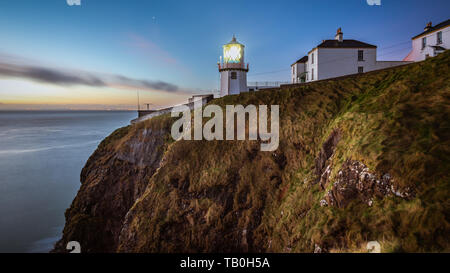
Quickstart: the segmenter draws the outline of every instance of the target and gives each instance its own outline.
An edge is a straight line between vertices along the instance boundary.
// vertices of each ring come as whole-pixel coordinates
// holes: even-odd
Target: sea
[[[128,125],[138,114],[134,111],[0,111],[0,253],[10,252],[17,253],[29,252],[34,253],[49,252],[57,240],[61,238],[63,228],[65,223],[64,212],[70,205],[80,187],[80,172],[85,163],[101,141],[116,129]]]

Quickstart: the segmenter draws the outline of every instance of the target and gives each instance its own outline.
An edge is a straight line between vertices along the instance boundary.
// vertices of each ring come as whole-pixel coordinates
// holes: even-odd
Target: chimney
[[[343,42],[343,35],[342,30],[340,27],[337,31],[335,38],[335,40],[340,41],[338,42]]]
[[[424,29],[424,31],[427,31],[431,29],[432,27],[432,22],[429,22]]]

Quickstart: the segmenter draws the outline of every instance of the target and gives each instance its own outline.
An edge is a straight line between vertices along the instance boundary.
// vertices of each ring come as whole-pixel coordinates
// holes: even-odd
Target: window
[[[314,80],[314,69],[312,69],[311,76],[311,80]]]
[[[237,72],[231,72],[231,79],[237,79]]]
[[[358,73],[364,73],[364,67],[360,66],[358,68]]]
[[[425,36],[423,39],[422,37],[422,49],[425,49],[426,45],[426,41],[427,43],[426,38]]]
[[[312,53],[311,62],[311,64],[314,64],[314,53]]]
[[[437,44],[442,44],[442,31],[441,31],[437,33]]]
[[[364,51],[362,50],[358,50],[358,61],[364,61]]]

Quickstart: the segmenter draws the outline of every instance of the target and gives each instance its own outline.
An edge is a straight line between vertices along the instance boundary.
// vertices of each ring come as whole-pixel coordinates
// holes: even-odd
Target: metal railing
[[[219,70],[234,69],[249,70],[249,64],[247,63],[218,63]]]
[[[248,81],[247,86],[258,87],[278,87],[281,85],[285,84],[289,84],[289,82],[283,81],[258,81],[256,82],[249,82]]]

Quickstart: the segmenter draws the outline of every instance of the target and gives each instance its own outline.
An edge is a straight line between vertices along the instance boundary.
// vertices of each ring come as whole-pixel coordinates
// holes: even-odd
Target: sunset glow
[[[222,44],[235,34],[248,50],[246,61],[252,68],[248,75],[248,82],[290,81],[290,65],[302,52],[306,52],[338,27],[345,29],[349,39],[360,39],[366,41],[377,41],[380,60],[402,60],[410,50],[410,39],[426,22],[411,19],[411,14],[405,13],[403,5],[394,1],[387,1],[378,7],[367,5],[366,1],[329,1],[325,10],[321,1],[286,1],[282,2],[246,1],[230,1],[229,6],[240,5],[231,13],[222,11],[220,1],[131,1],[81,1],[79,5],[68,5],[65,0],[31,1],[3,1],[0,5],[0,98],[0,110],[64,107],[88,109],[137,109],[137,91],[141,96],[140,104],[147,103],[155,106],[164,106],[182,102],[194,94],[208,94],[218,92],[219,76],[215,67],[223,52],[224,62],[239,62],[242,57],[242,49],[240,44],[229,44],[222,50]],[[408,1],[410,7],[437,21],[446,19],[447,13],[439,5],[429,6],[420,1]],[[325,19],[317,21],[316,14],[306,13],[299,17],[298,10],[320,10],[320,17]],[[398,13],[398,23],[393,27],[387,14]],[[260,18],[279,18],[276,20],[264,20]],[[350,37],[353,32],[359,37]]]

